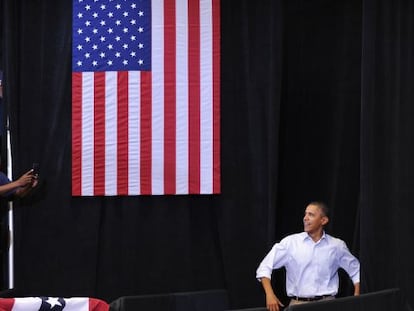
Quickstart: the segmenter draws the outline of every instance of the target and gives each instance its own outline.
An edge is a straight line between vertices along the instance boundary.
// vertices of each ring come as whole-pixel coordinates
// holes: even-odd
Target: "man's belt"
[[[291,299],[299,301],[316,301],[331,297],[335,297],[331,295],[320,295],[322,296],[306,297],[297,297],[299,296],[288,297]]]

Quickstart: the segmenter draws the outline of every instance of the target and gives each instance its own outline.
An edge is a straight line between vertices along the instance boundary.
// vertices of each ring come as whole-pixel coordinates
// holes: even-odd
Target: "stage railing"
[[[406,310],[404,302],[399,289],[395,288],[394,289],[390,289],[353,296],[344,297],[330,300],[323,300],[310,303],[294,305],[287,307],[284,311],[333,311],[331,310],[340,311],[357,311],[376,310],[374,311]]]

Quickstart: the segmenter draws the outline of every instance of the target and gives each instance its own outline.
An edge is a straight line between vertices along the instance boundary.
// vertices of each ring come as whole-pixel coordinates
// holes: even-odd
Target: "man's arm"
[[[15,181],[1,185],[0,186],[0,195],[4,195],[10,192],[11,191],[16,190],[17,193],[21,187],[25,188],[24,187],[28,186],[32,187],[33,183],[36,179],[32,174],[32,169],[24,174],[18,179]]]
[[[356,296],[360,295],[360,283],[358,282],[354,284],[354,296]]]
[[[284,307],[284,306],[279,299],[278,299],[273,290],[270,279],[262,276],[261,281],[262,285],[265,292],[266,298],[266,306],[268,310],[273,311],[279,311],[280,307]]]

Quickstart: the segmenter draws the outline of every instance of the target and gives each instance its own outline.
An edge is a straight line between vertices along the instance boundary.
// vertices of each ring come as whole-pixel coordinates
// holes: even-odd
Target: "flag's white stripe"
[[[77,297],[73,298],[65,299],[66,303],[66,305],[64,309],[62,310],[67,311],[89,311],[89,298],[83,297]]]
[[[85,297],[75,297],[71,298],[65,299],[66,305],[64,309],[62,310],[67,311],[89,311],[89,298]]]
[[[188,194],[188,167],[189,163],[188,156],[188,95],[188,12],[188,0],[176,0],[176,86],[176,94],[177,98],[176,103],[176,194]]]
[[[128,166],[128,191],[130,195],[135,195],[140,194],[140,96],[140,72],[136,71],[129,71],[129,83],[128,87],[129,91],[129,119],[128,123],[129,127],[128,132],[129,137],[128,156],[129,161]]]
[[[164,9],[163,0],[152,0],[152,57],[151,55],[152,62],[152,194],[164,194],[164,20],[163,15]]]
[[[15,298],[13,308],[12,306],[12,311],[22,311],[39,310],[39,309],[41,305],[41,300],[40,298],[32,297],[26,297],[22,298]]]
[[[112,72],[106,72],[105,77],[105,195],[117,195],[117,147],[118,139],[117,141],[118,117],[117,96],[118,92],[117,83],[117,72],[110,71]]]
[[[205,194],[213,192],[213,169],[213,94],[212,84],[213,76],[212,69],[213,65],[212,61],[213,59],[212,52],[213,48],[212,35],[212,5],[211,0],[200,0],[200,85],[200,150],[200,192]]]
[[[81,148],[82,152],[81,167],[81,194],[85,196],[90,196],[94,194],[93,190],[94,184],[94,73],[90,72],[86,72],[82,74],[82,129]]]

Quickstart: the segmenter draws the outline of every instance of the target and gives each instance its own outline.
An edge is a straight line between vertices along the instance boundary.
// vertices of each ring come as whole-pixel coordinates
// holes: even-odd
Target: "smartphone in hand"
[[[33,163],[32,165],[33,175],[38,175],[39,173],[39,163]]]

